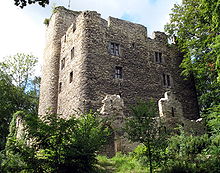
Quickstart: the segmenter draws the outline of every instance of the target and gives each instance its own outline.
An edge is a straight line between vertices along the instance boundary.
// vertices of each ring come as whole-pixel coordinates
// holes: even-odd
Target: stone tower
[[[59,71],[61,48],[61,40],[62,36],[66,33],[66,31],[75,20],[79,13],[80,12],[76,12],[65,9],[62,7],[60,7],[56,9],[54,13],[51,17],[49,26],[47,27],[46,36],[46,44],[44,52],[43,66],[42,71],[42,77],[41,81],[40,96],[39,113],[40,115],[45,114],[45,113],[48,109],[52,112],[55,113],[57,112],[58,90]]]
[[[90,109],[99,110],[102,106],[102,100],[108,95],[118,95],[124,100],[124,113],[126,116],[129,112],[128,107],[139,99],[147,100],[152,98],[156,101],[163,97],[165,92],[170,91],[176,95],[175,97],[182,106],[184,117],[190,119],[194,119],[198,118],[198,108],[193,80],[183,80],[179,66],[182,60],[182,57],[175,45],[169,45],[167,41],[167,36],[161,32],[154,32],[154,38],[152,39],[147,36],[147,28],[141,25],[111,17],[107,20],[101,18],[100,14],[94,11],[77,12],[68,10],[63,7],[57,7],[51,18],[47,31],[47,42],[44,55],[43,73],[41,85],[40,96],[39,114],[43,115],[47,110],[67,116],[73,114],[80,110],[81,111]],[[175,117],[175,108],[171,112]]]

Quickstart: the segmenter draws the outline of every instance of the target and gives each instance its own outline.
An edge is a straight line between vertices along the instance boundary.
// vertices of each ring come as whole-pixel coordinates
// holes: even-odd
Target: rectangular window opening
[[[162,63],[162,54],[163,53],[159,52],[159,63]]]
[[[59,83],[59,87],[58,90],[60,94],[62,90],[62,82]]]
[[[163,74],[163,83],[165,87],[166,85],[166,76],[167,75]]]
[[[73,59],[74,55],[74,46],[71,50],[71,59]]]
[[[114,43],[111,43],[110,46],[110,52],[113,56],[114,54]]]
[[[155,52],[155,62],[158,62],[158,52]]]
[[[158,63],[162,63],[162,53],[160,52],[155,52],[155,62]]]
[[[115,78],[120,79],[122,79],[122,67],[116,66],[115,71]]]
[[[119,44],[115,43],[110,43],[110,52],[112,55],[119,56],[120,52],[120,49]]]
[[[175,115],[175,108],[173,107],[171,107],[172,115],[173,118]]]
[[[132,43],[132,48],[135,48],[135,43]]]
[[[171,86],[170,79],[170,75],[167,75],[167,86],[170,87]]]
[[[171,76],[168,74],[163,74],[163,85],[166,87],[171,87]]]
[[[64,57],[61,61],[61,71],[65,66],[65,59]]]
[[[119,44],[115,44],[115,55],[118,56],[119,56]]]
[[[70,83],[73,81],[73,72],[70,72],[69,84]]]

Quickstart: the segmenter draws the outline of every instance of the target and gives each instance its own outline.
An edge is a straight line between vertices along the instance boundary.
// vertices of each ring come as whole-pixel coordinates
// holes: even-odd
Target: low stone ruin
[[[204,134],[206,130],[205,126],[201,118],[197,120],[192,120],[188,119],[183,116],[183,111],[182,104],[181,104],[173,93],[169,91],[170,92],[165,92],[164,98],[162,98],[158,101],[159,113],[160,117],[164,123],[166,127],[166,128],[171,129],[171,130],[176,128],[179,125],[181,125],[185,131],[191,134],[198,135]]]

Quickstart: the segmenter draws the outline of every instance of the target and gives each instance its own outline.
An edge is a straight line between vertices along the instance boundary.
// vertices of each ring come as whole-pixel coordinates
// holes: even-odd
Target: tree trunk
[[[152,166],[152,159],[151,148],[149,140],[147,141],[148,153],[150,165],[150,173],[154,172],[153,171]]]

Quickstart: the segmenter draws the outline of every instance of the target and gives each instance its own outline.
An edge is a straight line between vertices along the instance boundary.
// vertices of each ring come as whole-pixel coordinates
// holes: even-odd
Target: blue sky
[[[42,64],[42,60],[44,47],[45,43],[45,30],[46,28],[43,23],[44,19],[50,17],[52,9],[52,6],[56,5],[57,6],[61,5],[67,7],[69,0],[50,0],[50,4],[45,8],[43,8],[38,5],[32,5],[28,6],[23,9],[18,8],[14,4],[14,0],[1,0],[0,13],[0,19],[1,23],[0,32],[0,45],[1,49],[0,54],[0,60],[6,56],[13,55],[19,52],[29,54],[31,53],[39,58],[40,63]],[[131,21],[132,22],[138,23],[146,26],[148,30],[148,36],[151,36],[153,31],[163,31],[163,27],[169,20],[169,14],[171,13],[171,9],[175,3],[181,4],[181,0],[71,0],[70,9],[78,11],[89,10],[94,10],[99,12],[103,18],[107,19],[109,15],[111,16]],[[38,67],[38,73],[40,73],[40,67]]]

